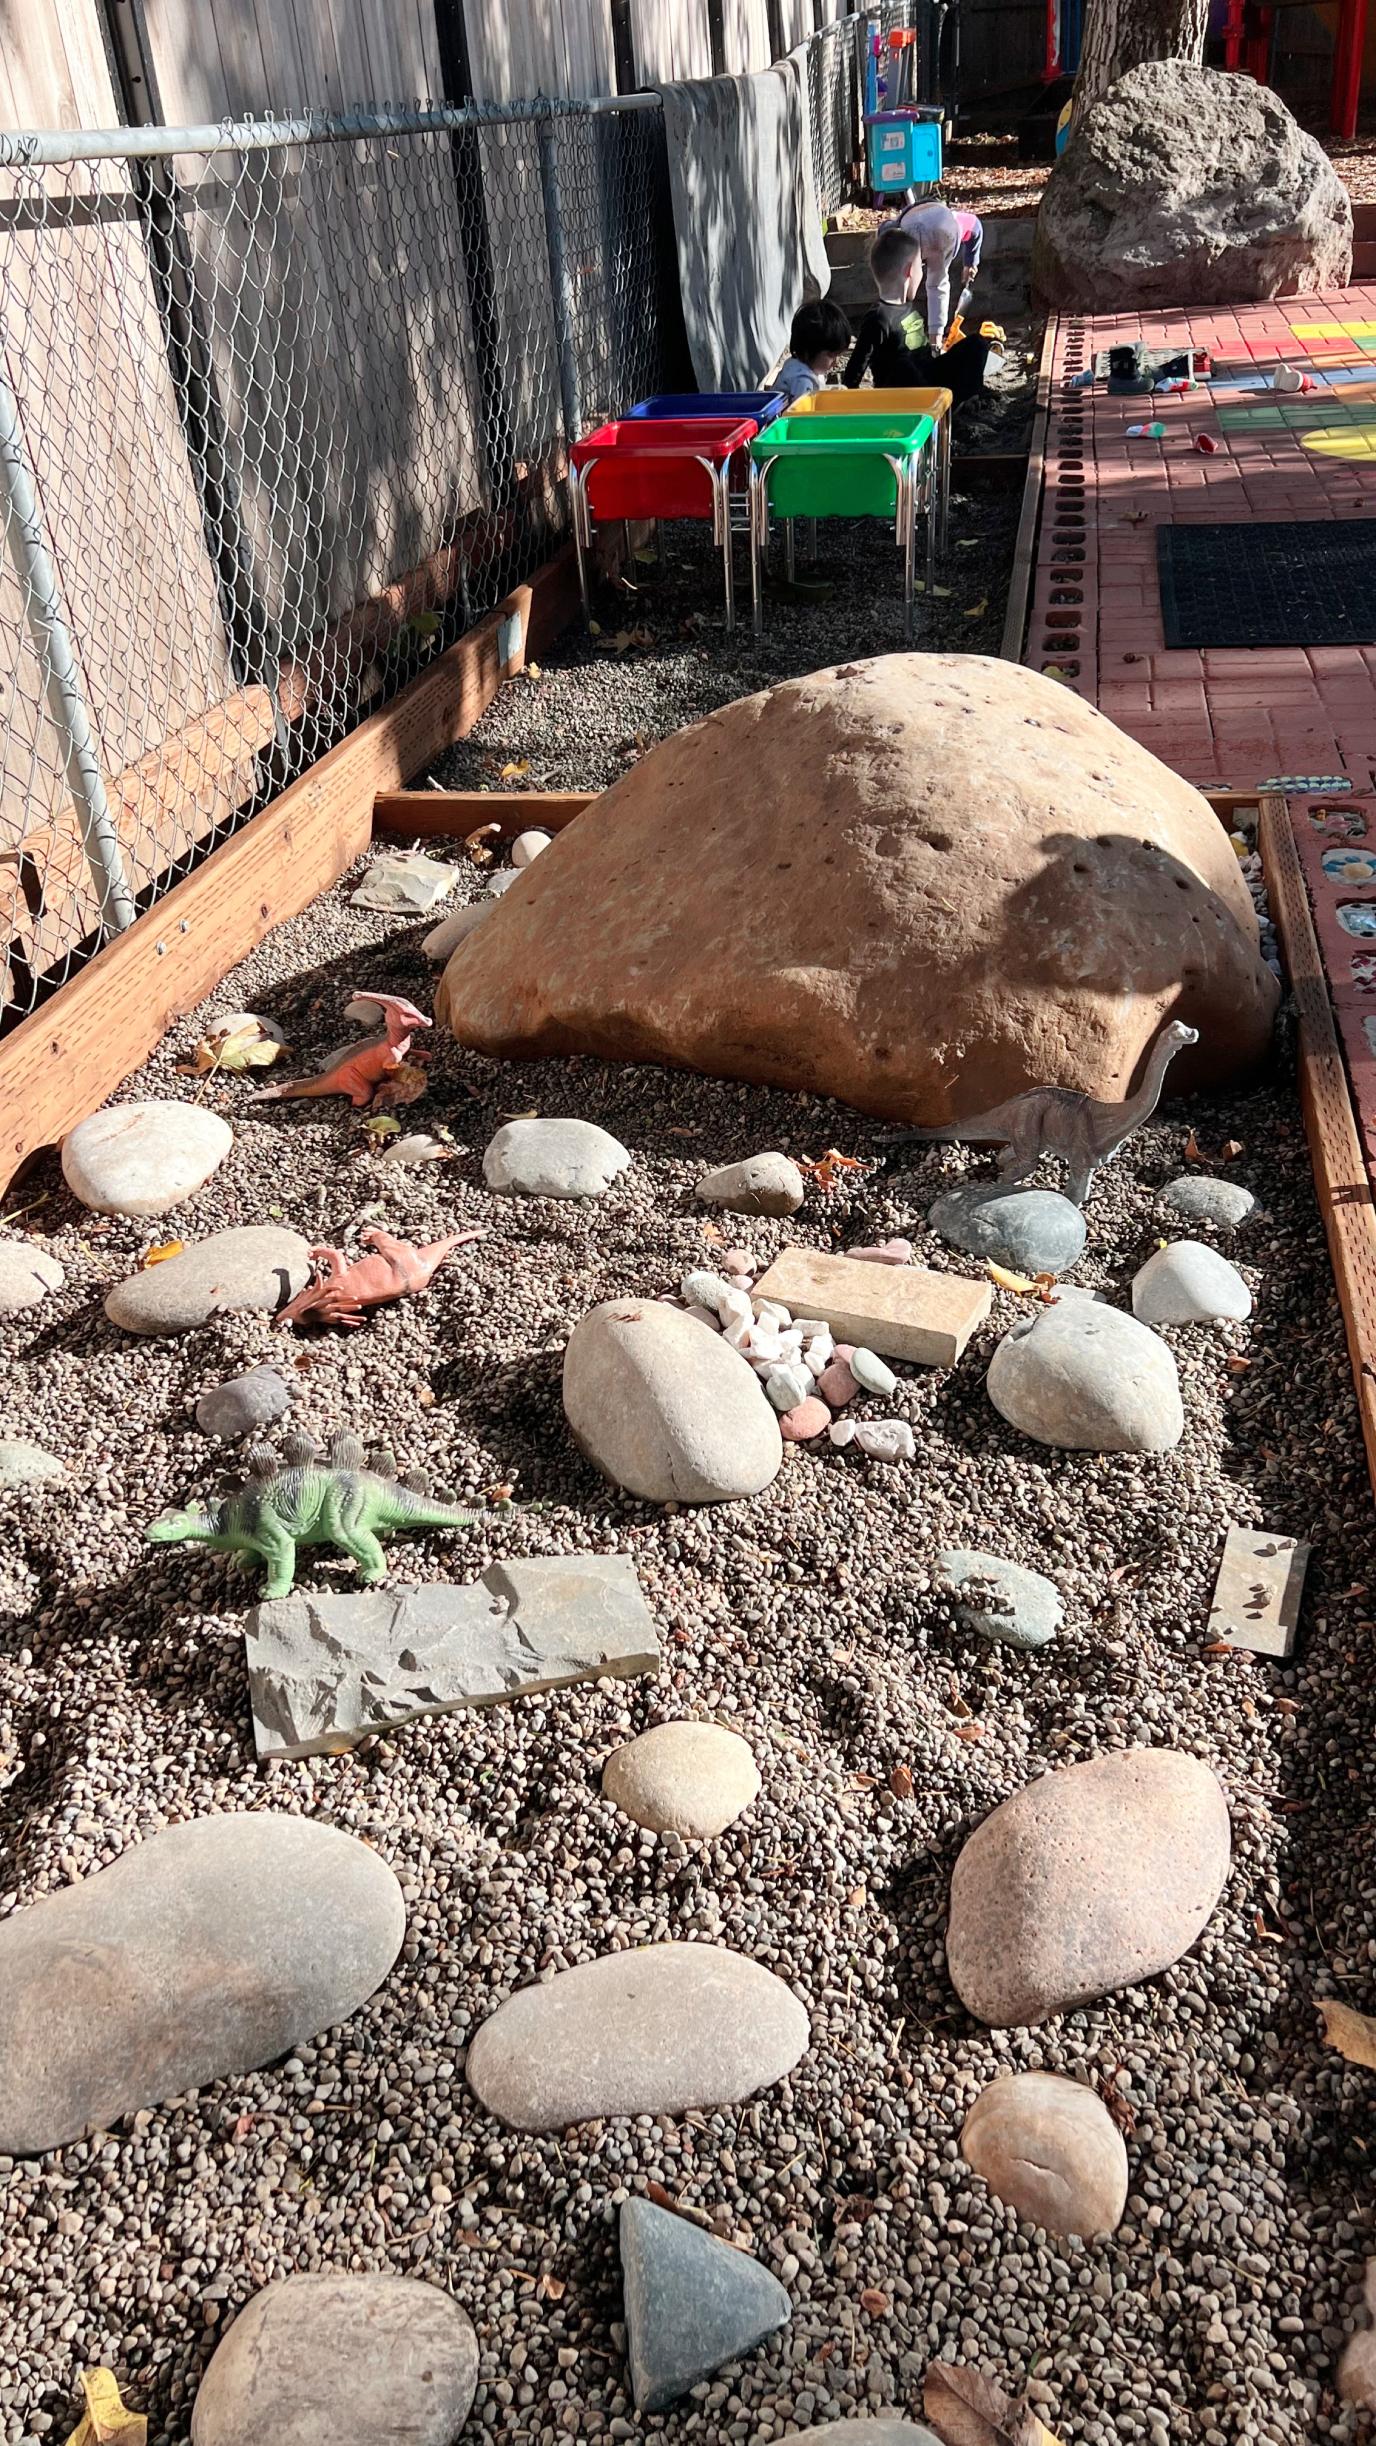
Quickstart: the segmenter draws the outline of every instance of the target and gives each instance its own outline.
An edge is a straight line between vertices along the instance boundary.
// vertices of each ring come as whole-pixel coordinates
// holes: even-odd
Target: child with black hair
[[[794,315],[790,333],[790,354],[768,387],[783,390],[787,404],[823,388],[831,375],[839,368],[850,350],[852,337],[849,319],[843,309],[827,297],[808,298]]]
[[[991,342],[973,334],[944,349],[932,344],[923,312],[916,301],[924,273],[924,254],[919,239],[897,224],[880,231],[870,251],[870,267],[879,296],[861,322],[856,344],[842,379],[847,387],[858,388],[867,371],[880,388],[941,387],[950,391],[957,406],[982,390]]]

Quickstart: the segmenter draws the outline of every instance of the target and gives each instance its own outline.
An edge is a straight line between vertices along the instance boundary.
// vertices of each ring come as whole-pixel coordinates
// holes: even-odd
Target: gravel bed
[[[0,1431],[30,1433],[70,1459],[74,1491],[5,1499],[0,1751],[6,1788],[6,1910],[80,1878],[162,1823],[223,1808],[304,1810],[365,1836],[402,1877],[411,1917],[403,1961],[366,2009],[281,2065],[164,2106],[40,2161],[3,2165],[0,2432],[8,2445],[69,2432],[79,2365],[112,2363],[159,2446],[185,2446],[194,2388],[225,2321],[268,2278],[322,2266],[413,2272],[449,2287],[476,2320],[484,2359],[471,2433],[531,2441],[637,2437],[766,2442],[823,2417],[917,2403],[930,2357],[964,2357],[1031,2387],[1065,2441],[1300,2441],[1353,2435],[1330,2390],[1373,2231],[1364,2076],[1318,2047],[1313,1993],[1372,2001],[1367,1588],[1376,1577],[1370,1492],[1292,1078],[1158,1117],[1096,1186],[1080,1279],[1118,1296],[1159,1237],[1154,1191],[1180,1168],[1187,1125],[1265,1200],[1232,1247],[1259,1299],[1250,1324],[1175,1332],[1189,1424],[1176,1453],[1148,1459],[1057,1455],[1020,1440],[983,1395],[984,1362],[1018,1305],[1007,1294],[956,1372],[903,1371],[897,1408],[917,1430],[918,1460],[895,1468],[798,1448],[752,1504],[675,1515],[619,1496],[572,1449],[559,1406],[560,1351],[573,1319],[601,1297],[665,1289],[713,1250],[690,1194],[697,1172],[767,1146],[866,1159],[796,1220],[741,1227],[761,1259],[796,1234],[838,1248],[907,1232],[931,1263],[977,1270],[924,1235],[926,1205],[964,1166],[950,1150],[880,1170],[876,1128],[836,1105],[586,1060],[509,1069],[439,1044],[416,1121],[454,1131],[453,1163],[398,1175],[365,1152],[343,1106],[249,1107],[244,1083],[212,1081],[206,1100],[235,1121],[235,1151],[185,1217],[104,1224],[70,1203],[51,1160],[10,1201],[68,1276],[45,1306],[0,1328],[9,1365]],[[398,1579],[472,1577],[492,1556],[581,1549],[631,1554],[668,1646],[660,1684],[593,1688],[423,1724],[352,1756],[260,1769],[253,1758],[240,1639],[245,1594],[220,1557],[141,1545],[144,1521],[233,1474],[191,1417],[206,1385],[264,1359],[289,1364],[308,1426],[373,1430],[465,1494],[514,1487],[479,1530],[393,1546]],[[1177,1742],[1215,1764],[1233,1805],[1236,1869],[1200,1945],[1167,1976],[1031,2034],[991,2034],[965,2017],[943,1972],[946,1881],[963,1835],[1031,1775],[1127,1742]],[[497,2000],[543,1970],[666,1936],[728,1940],[789,1980],[813,2014],[813,2045],[792,2079],[747,2108],[525,2139],[500,2132],[464,2088],[465,2044]],[[423,1298],[298,1346],[259,1318],[226,1318],[180,1341],[140,1343],[105,1323],[99,1297],[155,1239],[276,1216],[345,1245],[376,1208],[412,1237],[486,1223]],[[636,2422],[624,2387],[614,2205],[648,2183],[762,2255],[794,2296],[792,2327],[673,2415]],[[992,2202],[957,2157],[961,2117],[994,2071],[1039,2066],[1085,2072],[1121,2101],[1132,2167],[1128,2219],[1108,2243],[1051,2245]],[[370,984],[428,998],[419,932],[346,907],[344,886],[275,934],[213,998],[277,1018],[303,1071],[336,1040],[348,991]],[[600,1764],[618,1738],[681,1711],[718,1718],[751,1742],[765,1787],[750,1816],[710,1845],[637,1833],[600,1796]],[[1205,1619],[1224,1526],[1232,1519],[1315,1542],[1300,1660],[1293,1668],[1205,1654]],[[504,1115],[532,1108],[594,1118],[631,1147],[636,1164],[595,1206],[496,1204],[481,1187],[480,1152]],[[1068,1608],[1057,1643],[1029,1658],[953,1634],[930,1592],[935,1550],[986,1545],[1055,1576]],[[198,1033],[188,1019],[127,1092],[192,1093],[172,1066]],[[592,776],[598,754],[579,743],[554,763]]]

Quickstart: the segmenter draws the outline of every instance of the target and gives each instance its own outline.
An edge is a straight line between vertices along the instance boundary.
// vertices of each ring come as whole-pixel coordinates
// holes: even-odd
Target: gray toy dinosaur
[[[1166,1068],[1179,1050],[1198,1041],[1198,1031],[1179,1021],[1170,1021],[1155,1040],[1141,1086],[1135,1094],[1120,1102],[1104,1101],[1075,1090],[1051,1086],[1030,1089],[986,1113],[937,1127],[915,1127],[887,1137],[886,1146],[917,1142],[1000,1143],[1004,1150],[998,1161],[998,1177],[1011,1185],[1027,1181],[1044,1155],[1058,1155],[1066,1168],[1065,1195],[1079,1207],[1086,1202],[1095,1172],[1154,1111],[1160,1098]]]

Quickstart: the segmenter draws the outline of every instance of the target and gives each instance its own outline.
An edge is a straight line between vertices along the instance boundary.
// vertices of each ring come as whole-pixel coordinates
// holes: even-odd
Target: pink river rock
[[[811,1440],[823,1433],[830,1425],[831,1413],[825,1401],[810,1395],[781,1416],[779,1422],[784,1441],[799,1442]]]
[[[861,1388],[848,1363],[838,1350],[817,1379],[816,1389],[832,1410],[840,1409],[857,1396]]]
[[[728,1277],[734,1273],[753,1275],[755,1268],[755,1261],[750,1251],[739,1247],[732,1247],[723,1251],[720,1262],[722,1270]]]
[[[897,1236],[881,1244],[857,1247],[847,1251],[848,1256],[856,1260],[879,1263],[897,1266],[910,1264],[914,1254],[912,1242]]]

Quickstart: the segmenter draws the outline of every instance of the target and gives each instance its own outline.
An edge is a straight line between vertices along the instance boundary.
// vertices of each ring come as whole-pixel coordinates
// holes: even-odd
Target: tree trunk
[[[1208,0],[1087,0],[1081,55],[1074,92],[1074,120],[1077,125],[1087,108],[1132,67],[1155,60],[1179,59],[1195,65],[1202,64],[1208,17]]]

